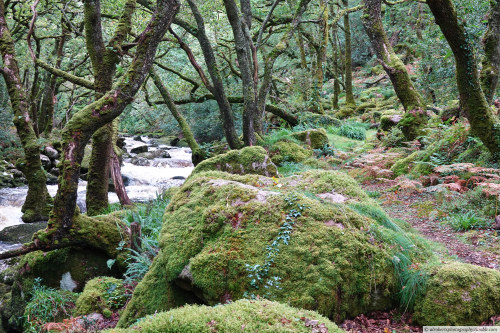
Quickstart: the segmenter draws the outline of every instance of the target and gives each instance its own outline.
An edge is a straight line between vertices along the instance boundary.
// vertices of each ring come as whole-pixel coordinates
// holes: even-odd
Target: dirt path
[[[409,223],[417,230],[427,238],[436,242],[443,244],[447,249],[449,255],[455,256],[462,261],[484,267],[500,270],[500,253],[496,252],[492,252],[482,248],[478,245],[488,240],[485,236],[486,230],[479,230],[473,236],[468,238],[470,244],[464,242],[465,234],[461,232],[454,231],[450,226],[431,216],[425,216],[419,217],[419,212],[416,206],[422,203],[435,201],[433,195],[426,193],[421,193],[415,192],[411,194],[398,193],[390,192],[391,200],[382,203],[383,208],[391,218],[395,218],[403,220]],[[381,193],[388,193],[390,186],[383,184],[362,184],[363,188],[368,191],[377,191]],[[493,238],[488,241],[494,241]]]

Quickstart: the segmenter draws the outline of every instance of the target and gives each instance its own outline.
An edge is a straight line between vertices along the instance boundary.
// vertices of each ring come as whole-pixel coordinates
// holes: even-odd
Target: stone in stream
[[[48,222],[40,221],[42,222],[26,223],[7,227],[0,231],[0,241],[10,243],[26,243],[30,241],[34,233],[39,230],[46,228]]]
[[[51,165],[52,167],[52,162],[48,156],[41,154],[40,153],[40,158],[42,165],[45,170],[50,170]]]
[[[148,151],[148,146],[144,144],[145,145],[141,145],[131,148],[130,153],[138,154],[140,153],[144,153]]]

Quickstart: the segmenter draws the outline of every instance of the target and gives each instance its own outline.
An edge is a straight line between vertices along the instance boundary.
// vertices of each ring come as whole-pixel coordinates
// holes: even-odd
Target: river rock
[[[132,153],[136,154],[148,152],[148,146],[144,144],[145,145],[141,145],[131,148],[130,153]]]
[[[139,135],[135,136],[133,138],[134,141],[144,142],[141,136]]]
[[[24,177],[24,175],[21,171],[16,169],[13,169],[9,171],[12,173],[12,174],[14,178],[19,178]]]
[[[149,166],[150,163],[148,159],[146,158],[142,157],[138,156],[140,157],[135,157],[131,159],[131,163],[138,166]]]
[[[26,243],[30,241],[34,233],[38,231],[46,228],[48,222],[35,222],[33,223],[26,223],[7,227],[0,231],[0,241],[4,242],[19,243]]]
[[[52,162],[48,156],[41,154],[40,153],[40,158],[42,165],[45,170],[50,170],[51,166],[52,166]]]
[[[50,158],[51,160],[55,160],[59,158],[59,152],[55,149],[49,146],[46,146],[44,150],[44,154]]]
[[[118,137],[117,142],[116,140],[116,145],[121,149],[123,149],[126,145],[125,138],[123,137]]]
[[[55,167],[53,168],[48,172],[51,174],[57,177],[58,175],[59,177],[60,172],[59,168]]]
[[[47,173],[46,176],[46,184],[49,185],[57,185],[58,183],[58,177],[50,173]]]

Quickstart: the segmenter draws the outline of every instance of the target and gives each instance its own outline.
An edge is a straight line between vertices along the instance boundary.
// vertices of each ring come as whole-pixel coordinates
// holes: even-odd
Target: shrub
[[[446,217],[446,221],[454,230],[459,231],[463,231],[488,227],[490,223],[485,219],[479,216],[473,211],[469,211],[464,214],[454,214],[447,218]]]

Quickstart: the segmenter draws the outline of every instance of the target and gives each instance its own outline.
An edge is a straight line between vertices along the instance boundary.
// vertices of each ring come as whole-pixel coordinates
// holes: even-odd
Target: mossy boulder
[[[329,143],[328,138],[326,131],[322,128],[318,129],[314,129],[291,133],[291,137],[296,139],[304,143],[313,149],[318,149],[322,148]]]
[[[166,210],[160,238],[161,252],[155,259],[149,271],[137,287],[119,322],[120,327],[127,327],[139,318],[157,311],[166,311],[192,301],[211,305],[258,295],[297,307],[316,311],[336,321],[371,311],[393,308],[396,281],[392,262],[391,246],[374,238],[369,229],[377,221],[356,211],[351,205],[378,208],[352,178],[341,172],[313,170],[298,175],[277,180],[257,175],[242,176],[219,172],[200,173],[191,177],[174,196]]]
[[[84,315],[97,312],[101,313],[106,318],[110,317],[113,311],[123,306],[127,300],[126,291],[122,280],[111,277],[104,276],[95,278],[87,282],[83,291],[77,299],[75,313],[78,315]]]
[[[312,156],[312,151],[308,150],[293,142],[283,141],[279,141],[271,147],[270,151],[271,159],[276,165],[280,165],[284,162],[300,162]]]
[[[272,162],[265,149],[259,146],[254,146],[252,147],[248,147],[238,150],[232,150],[224,154],[218,155],[201,162],[197,165],[192,174],[197,174],[206,171],[222,171],[234,174],[255,174],[269,176],[269,177],[278,175],[277,166]]]
[[[476,326],[487,320],[492,316],[500,313],[500,272],[490,269],[468,264],[458,263],[452,263],[440,267],[428,281],[425,295],[416,300],[414,319],[422,325],[435,326]]]
[[[377,107],[377,104],[373,102],[368,101],[368,102],[361,103],[361,104],[356,107],[355,112],[360,114],[363,113],[369,109],[372,109]]]
[[[341,121],[338,119],[332,116],[324,114],[321,114],[309,112],[303,112],[300,116],[300,123],[306,124],[311,126],[320,126],[324,127],[333,126],[337,127],[341,125]]]
[[[128,329],[113,329],[106,332],[111,333],[122,333],[139,331],[144,332],[163,332],[167,333],[188,332],[213,332],[230,333],[243,331],[248,332],[267,332],[271,333],[290,332],[304,333],[319,332],[339,333],[344,332],[328,319],[315,312],[294,308],[287,305],[265,300],[239,300],[230,304],[211,307],[207,306],[188,306],[157,314],[148,317]]]
[[[337,117],[341,119],[347,118],[355,114],[356,106],[354,105],[344,105],[346,106],[342,106],[336,114],[336,118]]]

